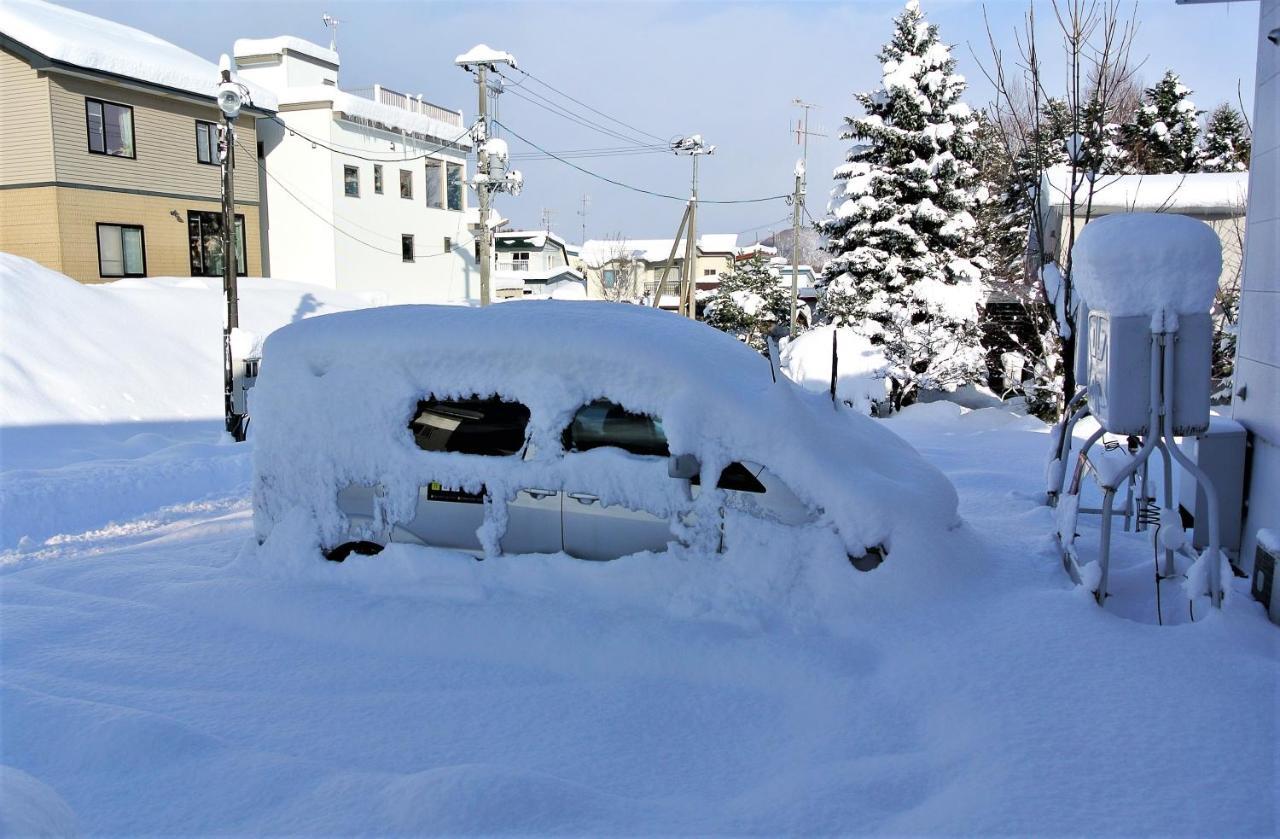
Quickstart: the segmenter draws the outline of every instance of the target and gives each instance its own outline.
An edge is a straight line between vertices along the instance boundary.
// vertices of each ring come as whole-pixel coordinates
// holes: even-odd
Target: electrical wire
[[[387,163],[408,162],[428,158],[446,149],[452,148],[457,149],[457,142],[470,134],[470,129],[464,129],[462,133],[453,139],[428,151],[409,157],[374,158],[366,156],[354,151],[348,151],[330,145],[318,138],[313,137],[289,125],[272,115],[271,120],[284,128],[289,132],[333,153],[339,154],[373,163]]]
[[[513,88],[505,91],[539,108],[608,137],[630,143],[669,150],[669,143],[664,143],[660,145],[640,141],[639,138],[622,133],[601,125],[589,119],[573,113],[567,109],[536,93],[527,89],[521,90]]]
[[[513,136],[535,149],[584,174],[619,187],[643,194],[677,201],[686,202],[689,198],[659,192],[632,185],[600,174],[582,167],[563,157],[549,151],[524,137],[503,123],[493,119],[494,124],[499,125]],[[786,194],[745,199],[698,199],[698,204],[726,205],[758,203],[786,199]]]
[[[517,68],[513,68],[528,79],[533,81],[561,96],[587,109],[600,116],[641,135],[651,138],[665,145],[670,144],[668,140],[613,117],[562,91],[527,71]],[[520,82],[515,86],[522,87],[524,82]],[[530,92],[527,88],[523,88],[526,92]]]

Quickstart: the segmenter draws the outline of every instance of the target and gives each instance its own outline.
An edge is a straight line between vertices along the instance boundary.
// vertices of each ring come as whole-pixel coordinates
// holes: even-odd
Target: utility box
[[[1280,563],[1280,533],[1261,529],[1258,533],[1256,554],[1251,583],[1251,595],[1266,607],[1272,622],[1280,624],[1280,585],[1276,585],[1276,570]]]
[[[242,415],[248,414],[248,392],[254,385],[259,372],[260,358],[253,356],[242,359],[233,359],[232,400],[232,408],[235,413]]]
[[[1226,417],[1212,416],[1207,431],[1197,436],[1184,439],[1181,448],[1208,476],[1218,496],[1220,548],[1230,551],[1239,551],[1241,545],[1244,479],[1247,441],[1247,433],[1242,425]],[[1193,521],[1192,542],[1198,550],[1209,545],[1209,526],[1207,502],[1204,490],[1193,477],[1177,466],[1179,483],[1178,499],[1184,518],[1189,516]]]
[[[1105,311],[1091,310],[1088,317],[1089,370],[1087,379],[1091,413],[1108,432],[1115,434],[1144,435],[1157,430],[1149,429],[1151,408],[1151,315],[1113,316]],[[1175,436],[1199,435],[1208,428],[1211,372],[1212,324],[1209,313],[1178,316],[1178,330],[1170,336],[1175,341],[1174,358],[1173,427]]]

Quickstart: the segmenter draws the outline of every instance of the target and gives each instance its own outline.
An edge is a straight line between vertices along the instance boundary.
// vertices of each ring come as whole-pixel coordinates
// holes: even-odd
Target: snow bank
[[[0,764],[0,836],[15,837],[79,836],[78,821],[73,810],[53,789],[25,772]]]
[[[1208,312],[1212,306],[1221,269],[1221,243],[1213,229],[1203,222],[1184,216],[1162,213],[1123,213],[1103,217],[1085,226],[1073,248],[1074,280],[1082,297],[1092,309],[1109,311],[1114,317],[1156,313],[1193,314]]]
[[[85,285],[27,259],[0,253],[0,391],[0,427],[56,423],[98,423],[222,416],[222,325],[225,309],[220,278],[159,278],[133,279],[98,285]],[[260,278],[240,278],[242,327],[261,337],[289,321],[366,305],[360,297],[310,285]]]
[[[171,43],[129,26],[38,0],[5,0],[0,6],[0,33],[53,60],[78,67],[122,76],[211,98],[216,95],[220,78],[217,65]],[[253,105],[274,111],[278,103],[268,90],[248,84]]]
[[[838,532],[850,554],[883,543],[891,552],[917,534],[935,534],[957,523],[955,493],[948,481],[899,438],[870,419],[833,411],[828,400],[785,382],[775,385],[764,360],[730,336],[702,324],[648,308],[587,302],[534,301],[479,309],[408,305],[340,314],[290,325],[268,338],[253,403],[255,428],[255,527],[262,540],[285,521],[303,521],[323,544],[334,544],[346,531],[336,494],[352,482],[384,487],[379,514],[391,523],[412,518],[420,487],[433,480],[476,492],[482,484],[492,497],[481,542],[495,547],[505,521],[505,504],[523,486],[563,488],[583,479],[602,489],[601,501],[668,516],[718,501],[719,490],[706,491],[690,503],[684,483],[667,479],[665,465],[604,448],[570,459],[562,457],[561,431],[581,405],[601,397],[661,418],[672,452],[698,455],[707,487],[729,461],[748,460],[765,465]],[[421,451],[415,446],[407,425],[418,400],[430,395],[446,398],[498,394],[530,408],[529,440],[534,452],[529,460]],[[714,509],[702,507],[704,527],[713,527]]]
[[[864,415],[870,415],[873,403],[886,397],[885,373],[888,364],[882,352],[865,337],[848,327],[838,327],[827,325],[808,330],[786,345],[782,352],[782,367],[787,376],[808,391],[830,394],[833,340],[838,346],[836,397]]]

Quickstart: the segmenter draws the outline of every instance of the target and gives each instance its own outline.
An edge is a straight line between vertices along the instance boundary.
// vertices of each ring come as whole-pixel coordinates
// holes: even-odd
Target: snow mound
[[[392,522],[412,519],[420,487],[432,481],[476,492],[483,484],[491,498],[484,529],[505,527],[505,504],[524,486],[564,488],[581,479],[605,488],[600,500],[673,518],[693,506],[719,502],[720,490],[705,491],[692,503],[680,482],[666,479],[665,464],[604,448],[571,459],[562,457],[561,433],[579,407],[597,398],[661,418],[671,452],[695,454],[702,464],[703,487],[736,459],[762,463],[820,515],[822,524],[837,531],[850,554],[883,544],[891,551],[911,541],[913,533],[935,534],[957,523],[957,496],[948,481],[912,448],[874,420],[833,411],[828,400],[784,381],[775,385],[765,361],[737,340],[700,323],[646,308],[594,302],[534,301],[482,309],[412,305],[351,312],[295,323],[269,336],[253,401],[255,432],[254,518],[260,540],[284,521],[302,517],[323,544],[335,544],[346,528],[337,504],[338,491],[353,483],[382,486],[379,515]],[[407,425],[419,399],[494,395],[517,401],[530,408],[528,437],[533,453],[526,459],[423,451],[415,446]],[[706,529],[716,520],[715,507],[695,506]],[[494,530],[483,541],[496,550]]]
[[[98,423],[222,416],[222,322],[225,310],[220,278],[145,278],[88,286],[27,259],[0,252],[0,394],[0,427],[54,423]],[[240,278],[242,324],[246,331],[261,336],[292,320],[366,305],[360,297],[310,285],[260,278]]]
[[[884,399],[886,394],[885,372],[888,364],[882,352],[865,337],[851,328],[826,325],[808,330],[786,345],[782,353],[782,369],[790,379],[809,391],[829,394],[833,362],[831,344],[836,343],[837,398],[869,416],[874,402]]]
[[[1106,311],[1115,317],[1158,313],[1193,314],[1208,312],[1212,306],[1221,270],[1221,243],[1212,228],[1203,222],[1186,216],[1160,213],[1126,213],[1103,217],[1085,226],[1073,248],[1074,276],[1081,295],[1092,309]]]
[[[78,819],[69,805],[50,787],[27,773],[12,767],[0,765],[0,836],[15,837],[79,836]]]

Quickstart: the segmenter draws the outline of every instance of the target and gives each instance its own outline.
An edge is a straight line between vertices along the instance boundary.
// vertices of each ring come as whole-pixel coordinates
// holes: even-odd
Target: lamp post
[[[672,141],[670,147],[676,155],[686,154],[692,157],[691,196],[689,200],[687,219],[688,228],[686,242],[684,266],[686,277],[683,287],[684,293],[679,305],[681,312],[690,318],[696,319],[696,275],[697,235],[696,231],[698,194],[697,190],[698,178],[698,160],[700,156],[714,154],[717,146],[705,144],[700,133]],[[655,292],[661,295],[661,287]]]
[[[238,443],[245,440],[245,412],[238,409],[235,391],[234,360],[232,350],[232,333],[239,327],[236,267],[234,188],[234,148],[235,134],[234,121],[238,116],[246,98],[244,89],[231,79],[231,60],[225,53],[220,60],[220,80],[216,101],[222,116],[219,134],[219,154],[221,170],[223,273],[223,289],[226,300],[226,315],[223,328],[224,395],[225,428]]]

